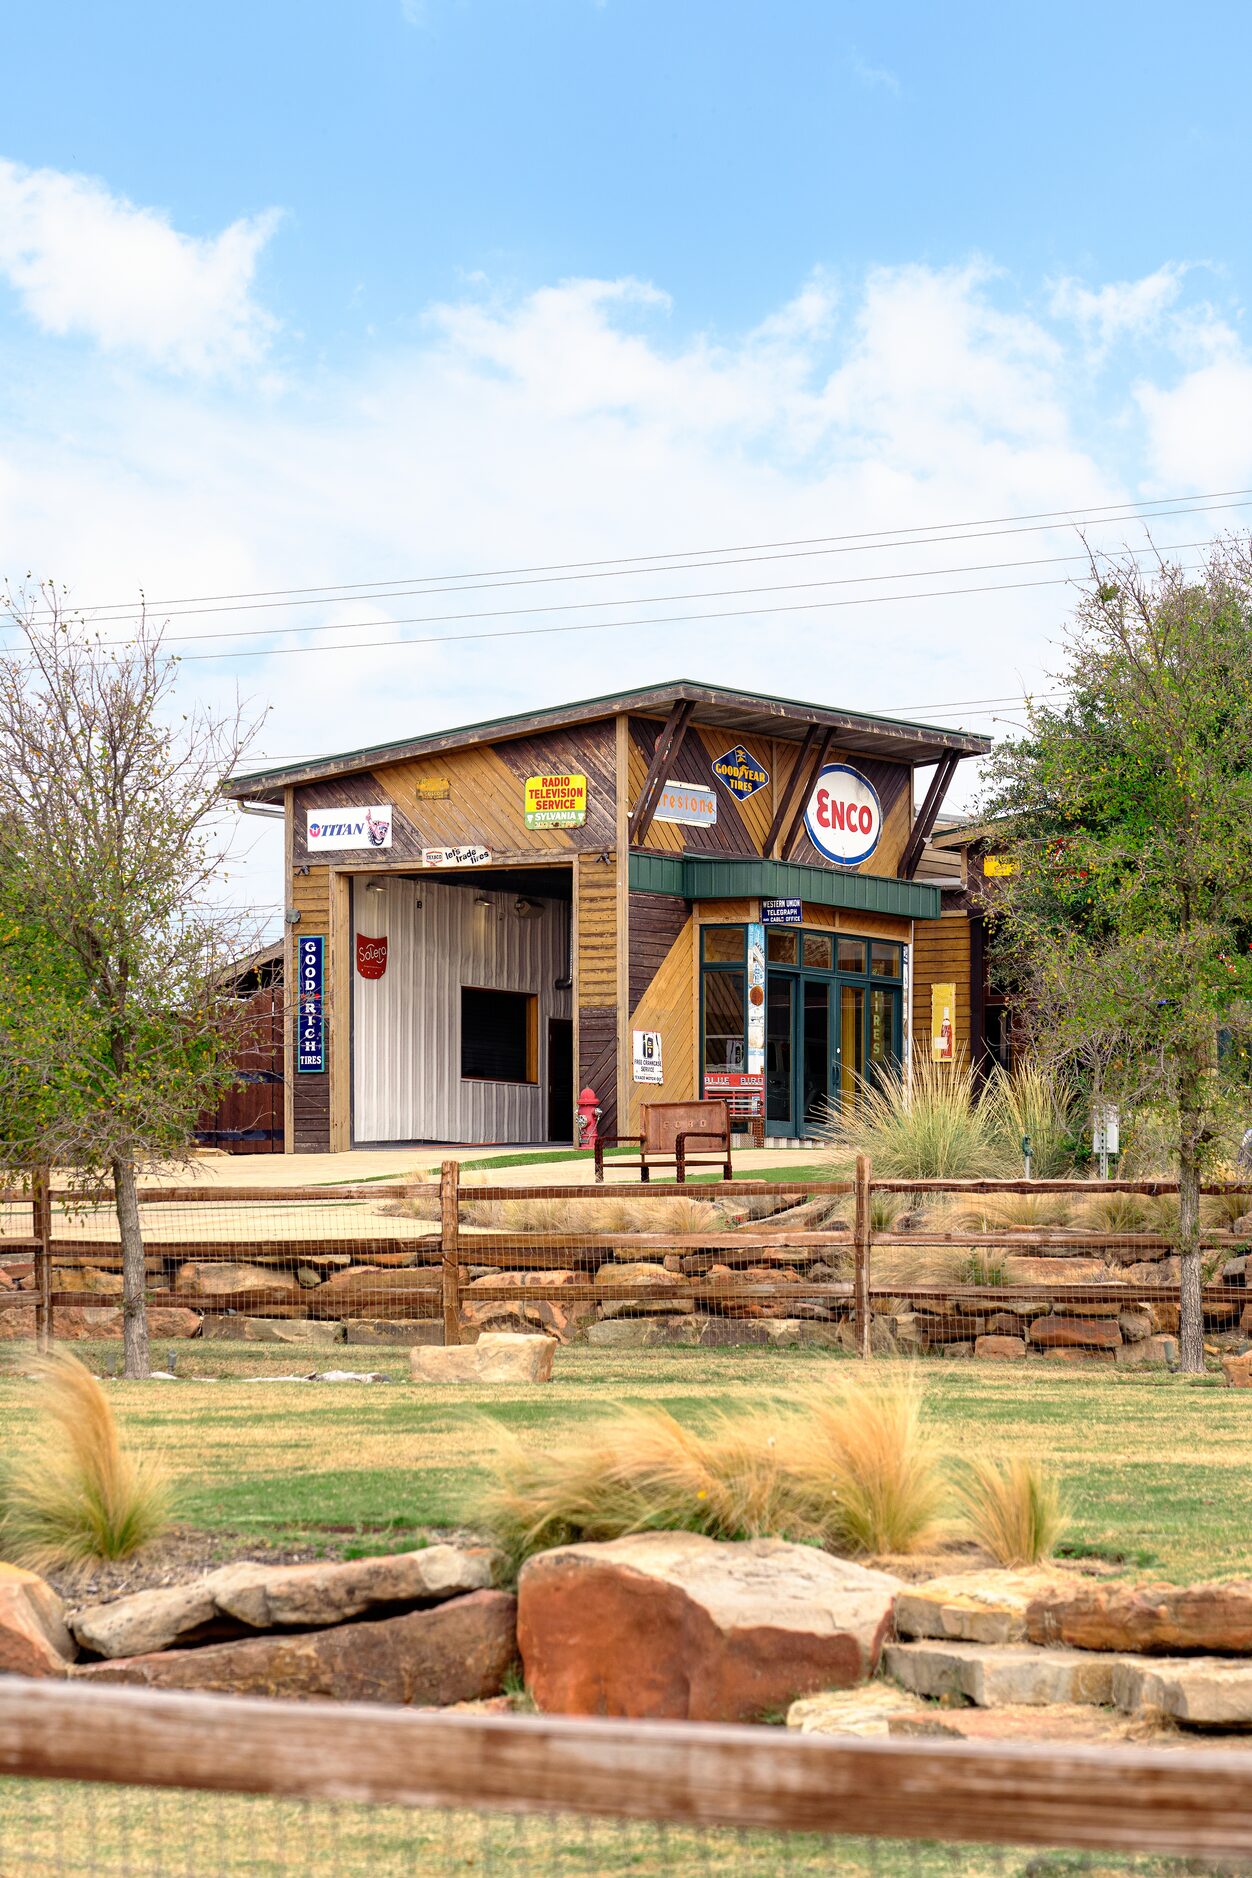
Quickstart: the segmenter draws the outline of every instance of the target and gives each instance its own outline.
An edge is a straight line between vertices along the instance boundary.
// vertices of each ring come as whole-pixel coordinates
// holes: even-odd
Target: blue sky
[[[407,577],[961,522],[1252,486],[1252,360],[1246,316],[1249,8],[1233,5],[856,5],[695,0],[357,0],[357,4],[69,5],[50,0],[6,19],[6,106],[0,166],[0,571],[56,573],[85,605],[153,596],[178,640],[186,694],[219,703],[238,689],[271,711],[257,753],[292,757],[678,674],[1005,729],[1016,697],[1045,680],[1082,544],[1071,526],[1007,538],[887,543],[848,555],[618,577],[439,600],[385,591]],[[371,582],[374,594],[319,594],[301,608],[188,614],[174,602],[190,597]],[[594,623],[610,630],[454,641],[477,626],[448,614],[560,603],[588,609],[493,619],[490,630]],[[1154,539],[1189,556],[1216,527],[1248,525],[1247,506],[1153,524]],[[1087,530],[1097,548],[1147,538],[1121,519]],[[264,830],[247,879],[273,870]]]

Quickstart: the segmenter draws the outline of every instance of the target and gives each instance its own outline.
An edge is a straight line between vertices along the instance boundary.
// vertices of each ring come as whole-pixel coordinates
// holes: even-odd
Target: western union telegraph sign
[[[755,761],[744,747],[740,744],[712,763],[713,773],[737,799],[745,799],[768,785],[770,779],[768,771]]]

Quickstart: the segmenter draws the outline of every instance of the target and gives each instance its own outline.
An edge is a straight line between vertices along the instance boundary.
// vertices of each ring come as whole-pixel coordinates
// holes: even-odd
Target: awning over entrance
[[[744,859],[632,852],[629,861],[629,883],[631,890],[676,896],[689,901],[735,899],[749,897],[798,898],[805,902],[910,919],[937,919],[942,909],[939,888],[893,877],[844,872],[810,864],[764,859]]]

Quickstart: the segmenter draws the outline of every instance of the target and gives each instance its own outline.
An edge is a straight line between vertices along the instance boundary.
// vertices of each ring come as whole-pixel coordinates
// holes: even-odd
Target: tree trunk
[[[1180,1103],[1179,1206],[1179,1228],[1178,1245],[1181,1273],[1179,1363],[1181,1372],[1199,1374],[1204,1370],[1203,1318],[1199,1240],[1200,1165],[1199,1144],[1202,1124],[1199,1112],[1183,1096]]]
[[[118,1158],[112,1162],[116,1207],[122,1251],[124,1372],[127,1379],[147,1380],[151,1373],[146,1307],[146,1276],[144,1250],[134,1166],[130,1160]]]

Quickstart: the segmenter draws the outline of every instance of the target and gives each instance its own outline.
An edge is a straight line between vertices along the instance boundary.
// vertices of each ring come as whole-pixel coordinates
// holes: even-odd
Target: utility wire
[[[183,613],[261,610],[273,606],[325,604],[335,595],[374,599],[472,589],[474,585],[526,585],[558,580],[604,579],[649,572],[683,571],[683,563],[694,567],[737,564],[740,559],[806,558],[820,554],[873,551],[877,548],[928,545],[936,541],[973,539],[999,533],[1044,532],[1057,525],[1101,525],[1250,506],[1246,500],[1225,500],[1252,496],[1252,488],[1179,496],[960,522],[920,524],[902,528],[626,557],[611,560],[561,563],[457,574],[404,577],[389,583],[384,580],[217,595],[192,595],[146,602],[146,610],[177,618]],[[75,610],[127,621],[140,618],[135,602],[84,603]],[[473,583],[462,588],[448,588],[448,582]],[[714,560],[710,556],[734,556],[734,560]],[[1030,526],[1007,527],[1011,522]]]
[[[450,635],[431,635],[394,640],[371,641],[345,646],[285,646],[174,655],[180,663],[303,655],[307,657],[379,649],[395,651],[418,645],[433,644],[453,646],[478,641],[533,636],[612,631],[624,628],[725,620],[770,614],[854,607],[1071,585],[1068,579],[1055,578],[898,594],[872,595],[798,603],[606,622],[575,622],[543,627],[502,628]]]

